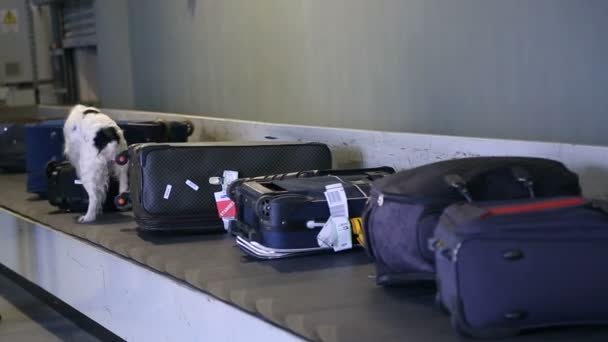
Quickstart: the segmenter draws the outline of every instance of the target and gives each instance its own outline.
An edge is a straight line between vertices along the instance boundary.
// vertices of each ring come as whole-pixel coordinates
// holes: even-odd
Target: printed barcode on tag
[[[326,190],[325,195],[330,212],[330,215],[334,217],[348,217],[348,202],[342,183],[338,183],[336,184],[331,184],[326,186]]]
[[[330,210],[331,216],[340,217],[347,217],[348,215],[345,209],[345,206],[341,204],[336,206],[331,206],[330,204]]]
[[[330,206],[338,203],[342,203],[340,194],[338,192],[330,191],[332,192],[327,192],[327,198]]]

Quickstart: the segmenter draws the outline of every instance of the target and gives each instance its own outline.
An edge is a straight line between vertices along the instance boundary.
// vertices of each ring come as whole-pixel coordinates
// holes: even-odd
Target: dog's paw
[[[91,222],[95,220],[95,217],[91,217],[91,216],[84,215],[79,217],[78,220],[79,223],[86,223]]]

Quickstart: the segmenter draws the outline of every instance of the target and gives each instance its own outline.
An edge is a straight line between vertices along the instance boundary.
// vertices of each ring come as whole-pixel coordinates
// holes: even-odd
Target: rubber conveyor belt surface
[[[59,213],[45,201],[25,192],[25,175],[0,175],[0,206],[57,230],[86,240],[155,270],[172,276],[216,297],[308,339],[330,341],[462,341],[450,326],[448,317],[433,305],[434,290],[427,288],[387,289],[376,286],[372,276],[374,270],[363,251],[357,251],[260,262],[247,260],[235,245],[234,239],[227,235],[143,235],[136,230],[136,224],[129,213],[103,214],[98,223],[85,225],[76,223],[76,214]],[[596,328],[551,329],[510,339],[517,342],[540,341],[608,341],[608,328]]]

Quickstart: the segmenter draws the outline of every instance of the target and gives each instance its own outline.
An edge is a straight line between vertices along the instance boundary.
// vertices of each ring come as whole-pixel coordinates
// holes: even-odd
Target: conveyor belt
[[[136,230],[136,225],[129,213],[104,214],[96,224],[81,225],[75,222],[76,214],[59,213],[45,201],[36,200],[34,195],[25,193],[25,175],[1,175],[0,180],[0,206],[15,212],[55,229],[89,241],[160,272],[165,273],[227,302],[307,338],[328,341],[360,341],[371,340],[394,341],[462,341],[449,326],[449,318],[433,305],[434,291],[428,288],[386,289],[376,286],[372,276],[374,269],[362,250],[349,252],[261,262],[250,261],[242,256],[233,239],[226,235],[143,235]],[[568,328],[543,331],[511,339],[513,341],[608,341],[608,328]]]

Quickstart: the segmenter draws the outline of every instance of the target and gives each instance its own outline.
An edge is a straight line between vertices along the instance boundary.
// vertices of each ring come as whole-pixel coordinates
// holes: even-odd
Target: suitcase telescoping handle
[[[298,178],[303,178],[325,176],[354,176],[363,175],[373,180],[380,178],[386,175],[395,173],[395,171],[392,167],[383,166],[383,167],[356,169],[338,169],[316,170],[309,170],[296,172],[286,173],[239,179],[240,182],[251,181],[276,180],[280,180]]]
[[[333,176],[342,177],[364,175],[372,181],[390,174],[394,174],[395,172],[394,168],[386,166],[381,167],[357,169],[337,169],[315,170],[310,170],[262,176],[245,178],[241,178],[231,183],[228,189],[228,193],[230,197],[234,196],[234,192],[237,187],[246,182],[255,181],[263,181],[282,180],[298,178],[304,178],[324,176]],[[223,181],[222,177],[210,177],[210,184],[215,185],[221,184]]]
[[[536,196],[533,188],[534,182],[531,175],[527,170],[520,166],[515,166],[510,168],[511,173],[515,179],[523,185],[529,192],[530,198],[534,199]],[[467,188],[467,183],[460,175],[456,174],[449,174],[444,177],[444,181],[451,187],[455,188],[469,203],[473,202],[472,196]]]

